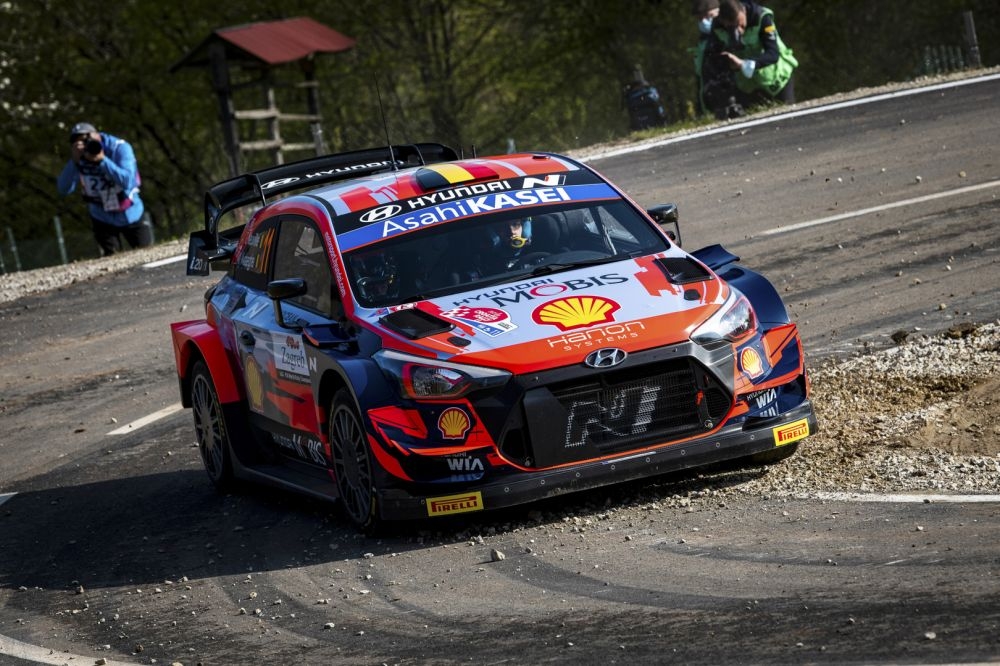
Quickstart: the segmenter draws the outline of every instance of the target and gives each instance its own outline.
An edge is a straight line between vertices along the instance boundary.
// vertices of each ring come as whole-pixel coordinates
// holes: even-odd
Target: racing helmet
[[[398,294],[399,288],[398,271],[394,255],[383,251],[376,250],[352,257],[351,264],[355,279],[355,283],[362,297],[369,300],[382,300],[393,297]]]
[[[511,220],[505,227],[506,234],[502,237],[506,238],[511,248],[515,250],[520,250],[531,241],[531,226],[532,220],[531,215],[519,220]],[[521,228],[520,233],[515,234],[511,228],[519,223]]]

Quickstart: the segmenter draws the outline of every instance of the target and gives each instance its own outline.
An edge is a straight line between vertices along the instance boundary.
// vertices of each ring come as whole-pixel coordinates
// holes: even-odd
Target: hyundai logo
[[[584,364],[593,368],[607,368],[616,366],[624,362],[627,356],[627,352],[617,348],[603,348],[589,354],[585,359]]]
[[[372,210],[366,213],[359,218],[361,222],[367,224],[388,219],[396,215],[402,211],[402,207],[395,204],[390,204]]]

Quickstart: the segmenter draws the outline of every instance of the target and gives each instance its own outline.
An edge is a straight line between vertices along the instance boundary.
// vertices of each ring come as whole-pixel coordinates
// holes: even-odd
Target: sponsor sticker
[[[444,316],[462,322],[487,335],[495,337],[518,328],[511,321],[508,313],[498,308],[460,306],[440,313]]]
[[[541,204],[558,203],[570,201],[586,201],[618,198],[617,193],[608,185],[601,183],[584,185],[532,188],[523,190],[491,192],[482,195],[446,202],[412,211],[406,211],[393,215],[395,208],[384,207],[365,214],[365,225],[340,235],[337,240],[343,252],[405,232],[453,219]]]
[[[253,356],[248,355],[246,358],[244,371],[247,391],[251,407],[258,412],[262,411],[263,407],[263,378],[259,367]]]
[[[777,404],[778,392],[776,388],[768,388],[748,394],[745,398],[746,403],[751,409],[756,411],[758,417],[770,417],[778,415],[778,406]]]
[[[642,321],[631,321],[622,323],[618,323],[550,338],[545,339],[551,349],[559,349],[563,351],[571,351],[619,343],[639,337],[646,327]]]
[[[300,335],[282,335],[273,335],[275,367],[287,375],[309,376],[305,352]]]
[[[437,425],[444,439],[463,439],[471,426],[471,421],[467,413],[462,409],[455,407],[449,407],[443,411],[439,417]]]
[[[612,273],[598,276],[591,276],[558,282],[549,277],[513,285],[509,285],[472,295],[459,301],[454,301],[454,306],[473,305],[477,302],[491,301],[498,306],[504,306],[537,299],[552,298],[569,291],[575,292],[627,282],[630,278]]]
[[[596,324],[606,324],[614,321],[613,314],[621,307],[618,303],[610,299],[593,296],[577,296],[553,300],[541,305],[533,311],[532,318],[536,323],[553,325],[563,331],[592,326]]]
[[[425,499],[428,516],[437,516],[483,510],[484,508],[481,492],[476,491],[472,492]]]
[[[746,347],[740,354],[740,364],[743,371],[752,378],[756,378],[763,374],[763,362],[758,352],[752,347]]]
[[[809,435],[809,425],[807,419],[801,419],[792,423],[772,429],[775,445],[779,447],[803,439]]]

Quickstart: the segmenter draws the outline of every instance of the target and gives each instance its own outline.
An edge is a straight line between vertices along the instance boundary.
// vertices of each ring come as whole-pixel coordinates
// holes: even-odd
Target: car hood
[[[726,284],[702,264],[678,249],[670,252],[517,281],[370,312],[366,318],[372,326],[386,330],[386,347],[457,362],[506,369],[516,373],[538,371],[581,362],[590,352],[610,346],[630,352],[686,341],[691,333],[720,307],[730,292]]]

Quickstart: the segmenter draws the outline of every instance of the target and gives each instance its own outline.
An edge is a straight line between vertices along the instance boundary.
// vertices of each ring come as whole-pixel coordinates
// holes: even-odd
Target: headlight
[[[475,390],[502,387],[509,379],[512,373],[501,370],[433,360],[389,350],[380,350],[374,354],[375,361],[384,372],[395,380],[403,397],[414,399],[455,399]]]
[[[704,344],[722,340],[735,342],[752,333],[756,327],[756,317],[748,299],[735,289],[731,289],[731,294],[721,308],[704,323],[695,330],[691,336],[691,340],[700,344]]]

